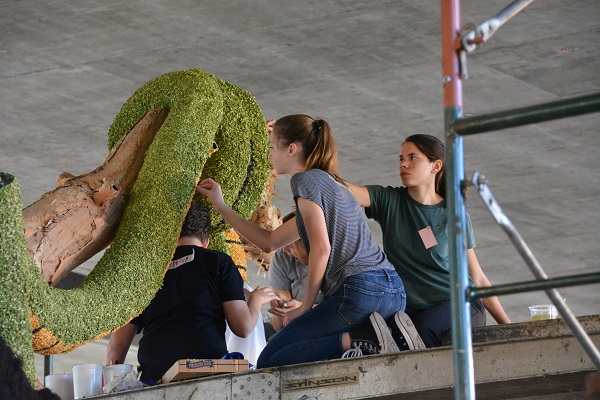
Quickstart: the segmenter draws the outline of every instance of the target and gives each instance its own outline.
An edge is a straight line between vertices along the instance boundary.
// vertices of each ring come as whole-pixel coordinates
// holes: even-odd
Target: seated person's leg
[[[427,348],[434,347],[438,347],[442,345],[442,339],[444,335],[451,331],[451,309],[450,300],[436,305],[426,310],[417,310],[407,309],[407,313],[410,317]],[[471,303],[471,323],[473,327],[485,326],[486,322],[486,311],[481,300],[477,299]]]
[[[427,348],[438,347],[442,345],[442,336],[451,330],[451,320],[450,301],[440,303],[425,310],[417,310],[407,309],[406,312],[409,316],[414,324],[416,329]]]
[[[326,299],[320,304],[294,320],[288,325],[273,336],[258,358],[257,368],[261,368],[322,360],[330,358],[338,357],[342,354],[341,339],[332,338],[328,336],[333,335],[340,336],[349,326],[338,314],[337,310],[340,306],[342,300],[335,295]]]
[[[471,323],[472,327],[480,327],[486,325],[486,310],[481,299],[478,299],[471,302]]]

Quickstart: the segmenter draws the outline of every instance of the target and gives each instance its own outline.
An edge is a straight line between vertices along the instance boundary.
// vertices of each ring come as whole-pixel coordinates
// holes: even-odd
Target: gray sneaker
[[[394,316],[394,317],[390,324],[391,331],[393,338],[400,349],[401,350],[408,350],[425,349],[426,347],[422,339],[418,333],[412,321],[408,315],[402,311],[398,311]]]
[[[393,338],[389,328],[381,315],[374,311],[369,317],[369,319],[364,321],[359,327],[350,332],[351,344],[351,349],[347,351],[343,354],[342,358],[376,354],[386,354],[400,351]]]
[[[372,324],[378,339],[381,349],[379,354],[386,354],[390,353],[399,352],[400,350],[393,337],[383,317],[377,312],[373,312],[370,316],[370,320]]]

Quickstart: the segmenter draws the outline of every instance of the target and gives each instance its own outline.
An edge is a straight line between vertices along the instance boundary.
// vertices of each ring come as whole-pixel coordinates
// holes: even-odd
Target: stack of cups
[[[60,397],[61,400],[74,400],[73,374],[64,374],[57,374],[49,375],[45,376],[44,381],[44,386]]]
[[[102,383],[103,375],[103,366],[99,364],[82,364],[73,366],[73,391],[75,400],[80,398],[101,395],[102,393],[103,381]]]

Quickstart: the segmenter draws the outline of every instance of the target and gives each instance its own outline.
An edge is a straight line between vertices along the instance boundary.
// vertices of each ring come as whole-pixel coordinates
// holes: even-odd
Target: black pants
[[[446,334],[451,331],[451,308],[450,301],[437,304],[425,310],[416,310],[407,308],[406,312],[409,316],[414,324],[417,331],[423,340],[424,343],[427,348],[434,347],[438,347],[442,345],[442,337]],[[472,327],[486,326],[486,311],[480,298],[471,302],[471,323]]]

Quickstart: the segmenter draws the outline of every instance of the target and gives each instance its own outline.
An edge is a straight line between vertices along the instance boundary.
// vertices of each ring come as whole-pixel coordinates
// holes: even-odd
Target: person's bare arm
[[[196,188],[197,192],[206,196],[223,219],[245,238],[265,252],[269,253],[286,245],[298,239],[299,237],[296,226],[295,218],[293,218],[272,231],[263,228],[258,225],[243,218],[224,202],[220,185],[212,179],[203,179]]]
[[[345,183],[358,202],[362,207],[366,208],[370,207],[371,203],[370,195],[366,186],[362,186],[356,185],[346,181]]]
[[[289,322],[311,309],[316,299],[321,286],[327,265],[331,250],[324,214],[322,209],[315,202],[299,197],[297,201],[298,208],[302,214],[308,237],[310,246],[310,251],[308,261],[308,272],[305,281],[305,293],[302,305],[299,307],[286,313],[284,324]]]
[[[475,254],[474,249],[468,249],[467,251],[469,272],[471,278],[477,287],[485,287],[492,285],[484,273],[479,263]],[[483,298],[483,303],[486,309],[498,324],[506,324],[511,322],[500,302],[497,296]]]
[[[271,288],[265,288],[257,287],[251,292],[245,290],[247,301],[239,300],[234,300],[223,302],[223,307],[226,320],[232,332],[236,335],[243,338],[247,337],[254,329],[261,313],[261,305],[278,299],[278,297]]]
[[[273,326],[276,331],[280,330],[285,324],[284,321],[286,321],[286,315],[296,309],[302,306],[303,302],[295,299],[291,299],[282,304],[280,307],[272,307],[269,311],[273,316]],[[313,307],[317,305],[315,304]]]
[[[120,364],[124,363],[131,344],[135,336],[138,329],[137,325],[130,323],[128,323],[111,334],[106,353],[105,365]]]

